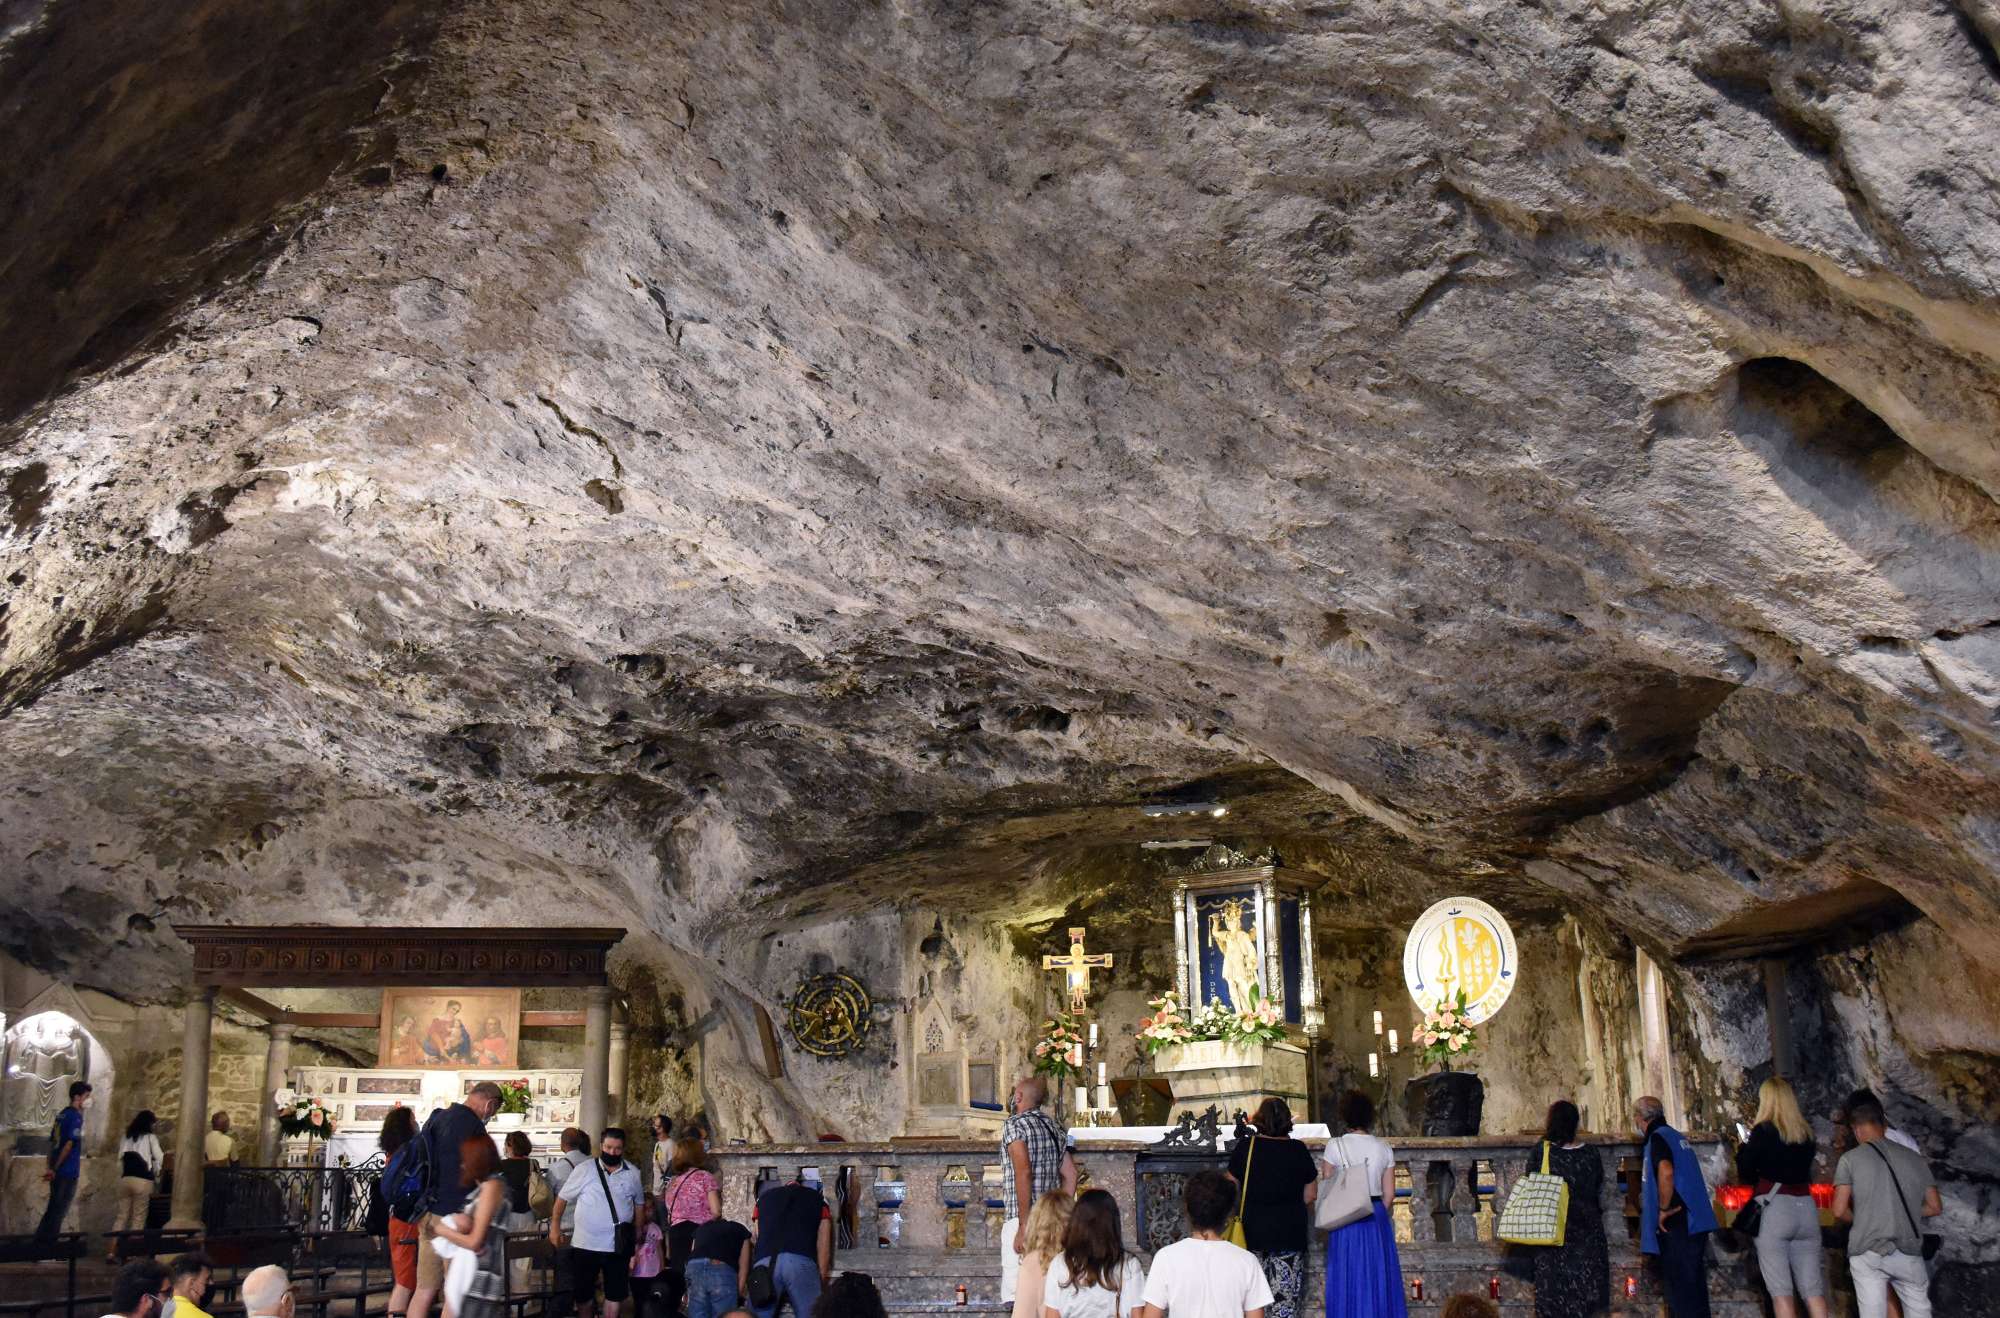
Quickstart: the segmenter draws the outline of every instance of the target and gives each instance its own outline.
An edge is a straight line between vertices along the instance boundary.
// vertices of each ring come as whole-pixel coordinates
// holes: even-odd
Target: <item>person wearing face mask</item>
[[[87,1082],[77,1081],[69,1086],[69,1104],[58,1117],[52,1137],[51,1151],[44,1179],[49,1185],[49,1200],[35,1234],[36,1248],[42,1251],[52,1249],[75,1198],[80,1174],[84,1127],[84,1113],[91,1101],[92,1088]]]
[[[431,1172],[418,1226],[416,1286],[409,1303],[407,1318],[428,1318],[444,1284],[443,1259],[433,1246],[439,1222],[463,1211],[473,1195],[473,1188],[462,1183],[462,1152],[467,1140],[485,1136],[485,1125],[498,1110],[502,1095],[497,1082],[481,1081],[469,1090],[464,1101],[433,1112],[426,1120],[417,1138],[423,1142]]]
[[[1021,1260],[1027,1245],[1022,1229],[1037,1197],[1059,1187],[1074,1196],[1078,1175],[1064,1129],[1041,1110],[1048,1093],[1047,1078],[1037,1073],[1021,1079],[1011,1094],[1001,1138],[1005,1215],[1000,1238],[1001,1274],[999,1299],[1010,1306],[1016,1297]]]
[[[1636,1100],[1633,1116],[1646,1147],[1642,1163],[1641,1250],[1658,1258],[1670,1318],[1709,1318],[1711,1312],[1706,1261],[1708,1238],[1718,1225],[1705,1179],[1691,1141],[1666,1123],[1664,1105],[1658,1097],[1647,1095]]]
[[[155,1259],[138,1259],[124,1265],[116,1275],[111,1288],[111,1311],[102,1318],[160,1318],[170,1292],[170,1277],[167,1268]]]
[[[212,1282],[212,1265],[207,1255],[198,1250],[176,1256],[171,1266],[172,1295],[168,1318],[213,1318],[204,1308]]]
[[[633,1252],[636,1214],[646,1192],[639,1171],[623,1159],[625,1134],[620,1127],[607,1127],[600,1136],[598,1157],[593,1163],[574,1170],[566,1177],[554,1203],[549,1234],[550,1244],[559,1249],[564,1245],[563,1217],[567,1204],[575,1204],[575,1237],[571,1257],[572,1291],[578,1315],[588,1318],[596,1311],[596,1293],[600,1277],[603,1284],[603,1318],[615,1318],[630,1293],[628,1263]]]

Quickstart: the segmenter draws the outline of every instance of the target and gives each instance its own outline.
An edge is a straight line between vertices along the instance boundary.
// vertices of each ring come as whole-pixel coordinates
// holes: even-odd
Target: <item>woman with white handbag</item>
[[[1349,1091],[1340,1102],[1339,1113],[1345,1133],[1326,1144],[1315,1204],[1317,1225],[1328,1231],[1325,1278],[1325,1318],[1408,1318],[1400,1265],[1389,1208],[1394,1199],[1395,1156],[1390,1144],[1369,1133],[1375,1115],[1373,1102],[1360,1091]]]

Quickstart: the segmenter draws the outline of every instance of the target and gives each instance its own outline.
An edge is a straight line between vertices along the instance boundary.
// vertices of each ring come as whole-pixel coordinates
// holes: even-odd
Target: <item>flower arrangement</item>
[[[1233,1013],[1227,1024],[1225,1037],[1231,1042],[1243,1046],[1275,1044],[1283,1041],[1286,1033],[1282,1012],[1275,1006],[1262,1000],[1260,991],[1254,985],[1250,991],[1250,1001],[1247,1008]]]
[[[527,1114],[530,1110],[531,1091],[528,1081],[524,1078],[519,1080],[497,1082],[501,1092],[501,1096],[498,1111],[502,1113]]]
[[[332,1134],[335,1127],[334,1115],[319,1098],[303,1096],[289,1088],[282,1088],[273,1095],[280,1130],[285,1137],[290,1138],[303,1135],[310,1139],[324,1138]]]
[[[1476,1044],[1476,1033],[1469,1019],[1469,1007],[1466,992],[1460,988],[1454,997],[1443,1000],[1427,1009],[1412,1036],[1412,1041],[1420,1047],[1425,1063],[1436,1063],[1448,1070],[1452,1060],[1472,1050]]]
[[[1192,1026],[1185,1014],[1174,991],[1169,991],[1160,997],[1148,1000],[1148,1005],[1154,1009],[1154,1014],[1141,1019],[1135,1031],[1138,1047],[1149,1056],[1155,1055],[1161,1051],[1193,1041],[1195,1037]]]
[[[1084,1074],[1081,1062],[1084,1034],[1080,1022],[1068,1013],[1060,1011],[1044,1022],[1041,1037],[1033,1049],[1034,1071],[1061,1080]]]
[[[1262,1001],[1253,988],[1251,1005],[1241,1012],[1223,1005],[1217,998],[1189,1013],[1183,1007],[1173,990],[1148,1002],[1155,1014],[1141,1019],[1135,1031],[1138,1046],[1150,1056],[1169,1048],[1197,1042],[1225,1041],[1242,1046],[1266,1045],[1283,1041],[1286,1035],[1281,1011],[1271,1004]]]

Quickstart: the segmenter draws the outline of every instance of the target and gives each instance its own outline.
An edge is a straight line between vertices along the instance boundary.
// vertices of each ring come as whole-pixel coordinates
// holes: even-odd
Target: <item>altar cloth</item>
[[[1080,1148],[1098,1145],[1152,1144],[1173,1132],[1177,1126],[1149,1126],[1075,1127],[1070,1132]],[[1323,1123],[1299,1123],[1294,1126],[1291,1135],[1295,1138],[1307,1140],[1326,1140],[1332,1133]],[[1224,1126],[1220,1136],[1224,1142],[1233,1137],[1233,1127]]]

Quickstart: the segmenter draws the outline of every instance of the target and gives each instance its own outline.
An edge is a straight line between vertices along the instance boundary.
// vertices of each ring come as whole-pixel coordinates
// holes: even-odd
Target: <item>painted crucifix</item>
[[[1090,953],[1085,950],[1085,928],[1072,926],[1068,931],[1071,943],[1070,952],[1065,955],[1044,954],[1043,967],[1045,971],[1059,970],[1064,972],[1069,990],[1069,1008],[1072,1014],[1082,1014],[1086,1009],[1090,974],[1093,969],[1111,970],[1114,958],[1112,954]]]

